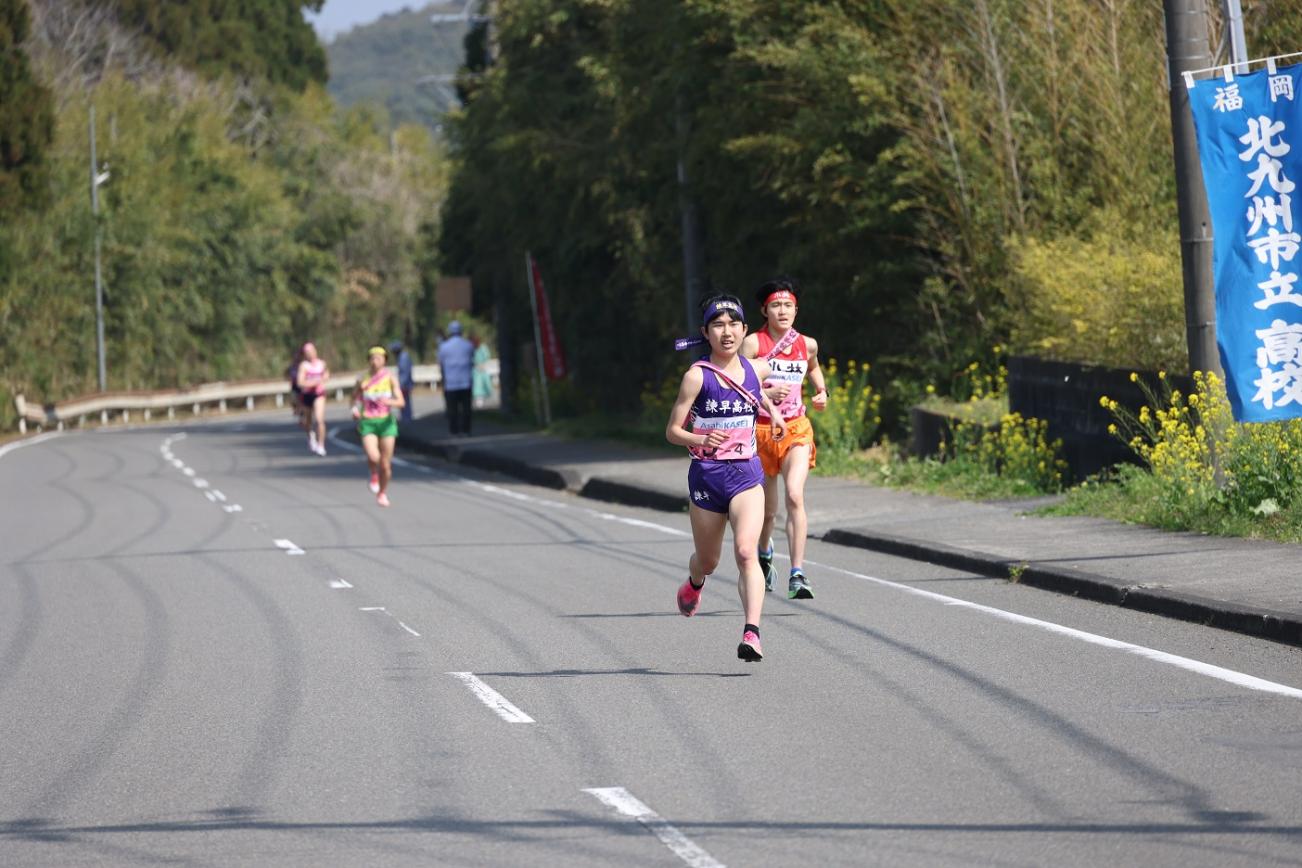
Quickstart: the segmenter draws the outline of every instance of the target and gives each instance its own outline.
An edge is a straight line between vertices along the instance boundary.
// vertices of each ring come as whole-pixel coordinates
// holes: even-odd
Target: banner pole
[[[526,265],[527,279],[533,322],[535,341],[537,374],[542,398],[542,414],[544,427],[550,427],[551,419],[547,380],[544,364],[544,357],[536,294],[537,290],[534,274],[534,263],[531,253],[526,251]]]

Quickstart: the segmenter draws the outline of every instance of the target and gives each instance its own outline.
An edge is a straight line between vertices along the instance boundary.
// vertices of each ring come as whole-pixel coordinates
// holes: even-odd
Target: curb
[[[925,562],[1010,581],[1013,572],[1020,569],[1017,583],[1143,612],[1196,623],[1302,647],[1302,619],[1280,615],[1265,609],[1138,585],[1128,585],[1116,579],[1066,567],[1044,566],[939,544],[928,543],[887,534],[833,529],[822,535],[822,541]]]
[[[677,494],[601,477],[591,477],[579,490],[579,495],[586,498],[632,506],[654,509],[667,512],[682,513],[688,510],[688,501],[686,495]]]

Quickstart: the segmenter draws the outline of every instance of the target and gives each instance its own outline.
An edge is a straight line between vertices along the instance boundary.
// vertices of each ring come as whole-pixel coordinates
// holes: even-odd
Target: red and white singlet
[[[772,371],[772,381],[788,384],[791,388],[784,399],[776,405],[785,420],[805,415],[806,409],[803,403],[803,385],[808,369],[808,350],[805,336],[799,335],[783,350],[769,358],[770,354],[778,342],[771,337],[767,328],[762,328],[756,334],[758,343],[757,358],[767,359]],[[768,416],[761,411],[759,421],[769,420]]]

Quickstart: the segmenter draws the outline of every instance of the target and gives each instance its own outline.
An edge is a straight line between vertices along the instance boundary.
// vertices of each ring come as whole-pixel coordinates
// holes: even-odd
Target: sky
[[[326,42],[358,25],[371,22],[388,13],[399,11],[405,8],[418,9],[428,4],[432,0],[326,0],[320,14],[306,12],[305,16],[313,25],[322,39]]]

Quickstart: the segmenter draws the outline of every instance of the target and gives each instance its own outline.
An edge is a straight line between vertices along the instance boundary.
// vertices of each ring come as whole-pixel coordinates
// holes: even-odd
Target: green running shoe
[[[789,581],[788,594],[788,599],[812,599],[814,595],[812,588],[807,578],[800,569],[794,569],[791,574]]]
[[[771,548],[766,555],[761,549],[758,554],[759,563],[764,576],[766,592],[771,592],[773,583],[776,577],[776,572],[773,566],[773,551]]]

